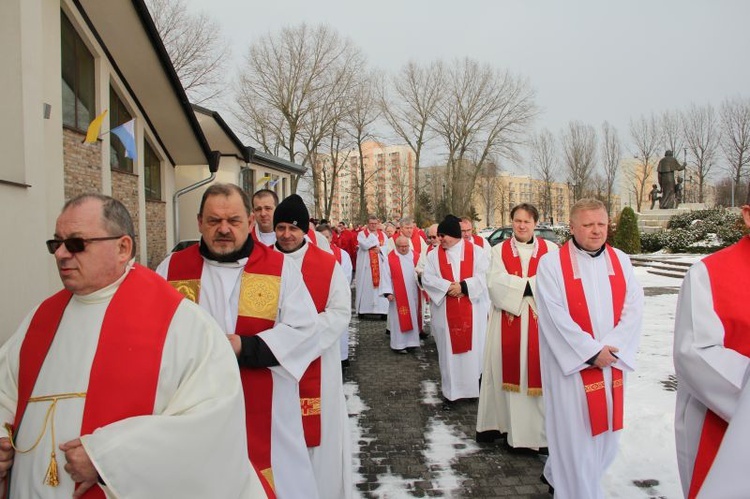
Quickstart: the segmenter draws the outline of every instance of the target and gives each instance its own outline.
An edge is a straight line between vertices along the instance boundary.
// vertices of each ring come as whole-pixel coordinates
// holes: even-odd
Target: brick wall
[[[80,194],[93,192],[101,193],[102,189],[101,156],[101,142],[90,144],[81,143],[86,135],[63,127],[63,153],[64,175],[64,191],[65,199],[68,200]]]
[[[165,257],[167,253],[166,240],[167,231],[166,222],[166,203],[162,201],[152,201],[146,200],[146,230],[148,258],[148,267],[154,270]]]
[[[117,170],[112,170],[112,196],[123,203],[130,213],[135,227],[136,241],[136,248],[139,248],[139,222],[138,199],[138,176],[130,173]],[[136,258],[139,258],[139,251],[137,251]]]

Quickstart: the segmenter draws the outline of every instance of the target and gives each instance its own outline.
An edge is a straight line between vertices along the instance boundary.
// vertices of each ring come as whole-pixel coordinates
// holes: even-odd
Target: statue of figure
[[[677,178],[677,182],[675,185],[675,208],[678,208],[681,203],[682,203],[683,191],[683,180],[682,176]]]
[[[685,169],[685,164],[680,164],[677,159],[673,157],[673,151],[667,150],[664,157],[659,161],[657,169],[659,185],[662,192],[659,207],[661,209],[671,209],[676,208],[675,204],[675,171],[681,171]]]
[[[660,196],[661,192],[658,187],[657,184],[653,184],[652,189],[649,194],[649,199],[651,203],[650,209],[653,210],[656,202],[660,199]]]

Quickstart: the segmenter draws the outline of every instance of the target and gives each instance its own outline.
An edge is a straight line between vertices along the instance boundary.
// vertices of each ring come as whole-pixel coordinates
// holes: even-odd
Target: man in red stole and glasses
[[[746,497],[750,490],[750,475],[746,470],[750,452],[750,333],[750,314],[746,308],[750,302],[750,236],[745,235],[739,242],[723,250],[708,256],[693,266],[684,279],[677,306],[674,346],[674,361],[678,382],[675,426],[678,463],[684,495],[691,498]],[[741,213],[745,224],[750,229],[750,195]]]
[[[420,256],[410,248],[410,241],[405,235],[398,235],[395,240],[395,250],[388,253],[387,264],[384,269],[381,290],[389,301],[388,324],[390,332],[390,346],[393,352],[404,354],[420,346],[420,334],[421,318],[419,313],[421,296],[417,281],[417,275],[415,269],[416,261]]]
[[[438,351],[442,393],[447,402],[446,409],[456,400],[479,397],[479,382],[482,366],[482,354],[487,324],[487,301],[482,299],[486,292],[486,275],[489,264],[486,252],[478,249],[472,242],[462,239],[459,218],[448,214],[437,228],[440,246],[428,253],[422,283],[430,298],[431,314],[431,328]]]
[[[199,307],[182,296],[151,270],[134,263],[134,227],[128,211],[118,200],[99,194],[85,194],[67,202],[56,222],[54,238],[46,243],[55,260],[64,289],[38,305],[0,350],[0,419],[8,433],[0,441],[0,481],[7,497],[64,498],[145,497],[266,497],[257,476],[252,470],[244,443],[245,432],[241,380],[229,343],[213,319]]]
[[[554,497],[564,499],[592,499],[605,497],[600,480],[616,456],[623,422],[625,374],[636,369],[636,356],[640,337],[643,306],[643,291],[636,279],[628,256],[606,244],[608,217],[604,204],[594,199],[582,199],[571,208],[570,229],[572,237],[560,250],[542,257],[537,270],[536,286],[539,317],[540,346],[546,429],[549,453],[543,476],[554,489]]]
[[[491,248],[490,270],[487,278],[489,294],[492,304],[484,357],[484,364],[477,419],[477,441],[489,442],[507,433],[506,442],[509,447],[538,450],[547,447],[544,424],[544,409],[539,348],[536,296],[536,269],[542,256],[559,248],[553,243],[533,235],[539,217],[538,210],[532,204],[524,203],[514,207],[510,212],[514,236]]]

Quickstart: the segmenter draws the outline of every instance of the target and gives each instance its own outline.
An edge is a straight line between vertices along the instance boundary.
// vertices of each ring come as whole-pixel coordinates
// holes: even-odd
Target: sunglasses
[[[47,240],[46,243],[47,248],[50,254],[53,254],[64,244],[67,251],[72,254],[79,253],[85,251],[85,246],[87,243],[100,241],[113,240],[124,237],[124,235],[120,235],[118,236],[112,236],[92,238],[84,239],[86,238],[75,237],[62,240],[56,239]]]

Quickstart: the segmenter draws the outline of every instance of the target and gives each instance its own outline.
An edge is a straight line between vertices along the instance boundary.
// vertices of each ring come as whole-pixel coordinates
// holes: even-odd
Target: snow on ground
[[[674,389],[674,370],[672,356],[674,321],[678,294],[663,294],[645,297],[643,326],[637,371],[627,377],[625,404],[625,427],[621,436],[619,454],[605,476],[604,485],[607,497],[618,498],[662,497],[678,499],[682,497],[676,460],[674,430],[674,414],[676,393]],[[635,267],[636,276],[644,288],[681,286],[682,280],[649,274],[644,267]],[[696,262],[702,257],[697,255],[678,256],[680,261]],[[640,487],[635,485],[635,481],[640,482]]]
[[[671,293],[646,296],[638,369],[627,378],[625,405],[625,428],[621,437],[619,454],[603,480],[607,497],[618,498],[664,497],[677,499],[682,497],[677,468],[674,437],[674,420],[675,398],[672,353],[674,320],[678,294]],[[436,475],[436,487],[445,491],[447,497],[459,492],[462,480],[451,468],[451,463],[463,455],[473,452],[477,449],[473,439],[436,417],[431,419],[425,434],[426,448],[425,457],[430,466],[440,470]],[[398,499],[412,496],[407,491],[411,484],[402,477],[389,473],[378,477],[381,486],[375,493],[378,497]],[[650,274],[644,267],[635,267],[635,273],[643,288],[678,288],[682,282],[678,279]],[[356,383],[346,383],[349,414],[359,414],[367,408],[358,397]],[[352,418],[355,483],[365,480],[358,473],[358,443],[363,435],[357,418]],[[422,382],[423,403],[433,405],[439,402],[437,382]],[[674,259],[691,263],[702,259],[700,255],[677,255]]]

